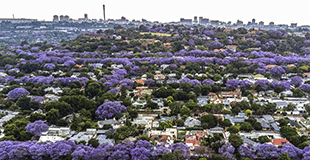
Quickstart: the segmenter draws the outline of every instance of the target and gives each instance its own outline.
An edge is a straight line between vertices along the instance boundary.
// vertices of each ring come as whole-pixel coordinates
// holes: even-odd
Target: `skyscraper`
[[[253,17],[252,22],[252,24],[255,24],[256,21]]]
[[[58,15],[54,15],[53,17],[53,21],[56,22],[60,21],[59,20],[59,19]]]
[[[84,15],[84,19],[88,19],[88,14],[86,12]]]
[[[104,22],[106,20],[105,9],[105,5],[103,5],[103,12]]]
[[[198,23],[198,21],[197,16],[194,16],[194,23]]]
[[[64,21],[64,16],[62,15],[60,15],[60,21]]]

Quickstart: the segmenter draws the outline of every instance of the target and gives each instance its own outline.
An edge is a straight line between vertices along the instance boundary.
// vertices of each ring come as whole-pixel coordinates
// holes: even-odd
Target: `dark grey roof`
[[[280,132],[280,129],[277,125],[276,123],[272,123],[271,126],[273,129],[273,130],[278,132],[279,130]]]

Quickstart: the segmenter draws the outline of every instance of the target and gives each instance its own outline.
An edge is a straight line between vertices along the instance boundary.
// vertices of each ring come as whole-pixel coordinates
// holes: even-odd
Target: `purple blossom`
[[[99,119],[112,118],[114,116],[126,111],[127,110],[125,106],[121,105],[120,102],[116,101],[118,102],[106,102],[99,106],[96,111],[95,113]]]
[[[304,84],[299,87],[302,91],[309,93],[310,93],[310,84]]]
[[[44,101],[44,98],[42,96],[38,96],[36,97],[31,97],[31,101],[42,102]]]
[[[112,93],[115,95],[119,92],[120,92],[120,90],[116,88],[114,88],[112,89],[107,92]]]
[[[34,122],[29,124],[25,127],[26,131],[34,135],[35,136],[40,136],[42,133],[43,132],[47,131],[49,127],[49,126],[44,123],[43,121],[39,120],[38,120]]]
[[[64,62],[64,66],[69,67],[70,66],[74,66],[75,64],[75,62],[71,60],[66,61]]]
[[[235,150],[235,148],[228,142],[227,142],[220,148],[219,149],[219,153],[227,158],[231,160],[236,160],[236,159],[233,155],[233,154]]]
[[[7,94],[8,99],[12,100],[16,100],[20,98],[21,96],[30,94],[26,89],[22,88],[16,88],[12,90]]]
[[[155,149],[151,152],[151,155],[154,157],[158,156],[162,156],[166,153],[171,151],[170,150],[164,146],[160,145],[156,145]]]
[[[207,85],[214,86],[214,81],[212,80],[206,79],[202,81],[202,84]]]
[[[261,46],[261,41],[258,41],[258,39],[255,43],[256,46]]]
[[[252,84],[253,83],[247,80],[243,80],[239,82],[240,87],[245,89],[249,89],[251,86]]]
[[[302,43],[306,44],[310,44],[310,40],[308,40],[310,39],[306,40]]]
[[[187,145],[180,142],[178,143],[174,143],[170,145],[170,150],[173,152],[177,150],[181,152],[182,156],[186,159],[187,158],[189,158],[190,154],[190,149]]]
[[[234,90],[238,88],[240,81],[236,79],[229,79],[231,80],[227,80],[226,85],[227,88]]]
[[[147,79],[144,83],[145,85],[150,86],[154,86],[155,85],[155,81],[152,79]]]
[[[54,65],[56,64],[51,63],[47,63],[42,67],[45,69],[50,70],[54,70],[56,66]]]
[[[189,45],[194,46],[195,46],[195,43],[193,39],[190,39],[188,42]]]
[[[113,45],[110,50],[112,51],[116,51],[117,50],[117,46],[115,45]]]
[[[256,147],[256,152],[258,157],[260,157],[264,159],[275,159],[279,157],[280,153],[280,149],[274,145],[265,143],[263,144],[261,144]]]
[[[65,156],[71,153],[72,153],[73,150],[75,146],[74,142],[70,141],[72,142],[66,141],[58,141],[54,143],[50,144],[47,151],[50,156],[53,160],[55,159],[59,159],[60,157]]]
[[[294,76],[293,78],[292,76],[290,83],[296,87],[299,87],[303,82],[302,78],[299,76]]]
[[[246,143],[242,144],[238,149],[239,154],[240,152],[241,157],[247,157],[251,159],[255,159],[256,158],[255,153],[256,149],[253,145]]]
[[[272,76],[278,77],[281,76],[287,72],[281,67],[273,67],[270,71]]]
[[[261,68],[258,68],[253,71],[259,74],[263,74],[267,71],[266,70]]]
[[[267,89],[269,85],[269,81],[267,80],[258,80],[253,84],[257,87],[259,87],[263,90],[266,90]]]
[[[293,159],[300,159],[301,156],[303,151],[300,149],[289,143],[284,143],[286,144],[283,144],[281,149],[281,153],[286,153]]]

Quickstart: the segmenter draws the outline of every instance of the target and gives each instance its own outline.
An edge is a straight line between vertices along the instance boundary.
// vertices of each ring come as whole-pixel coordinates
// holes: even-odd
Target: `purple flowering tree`
[[[107,92],[112,93],[115,95],[119,92],[121,91],[117,88],[114,88],[112,89]]]
[[[240,87],[244,89],[249,89],[251,86],[252,84],[253,83],[247,80],[243,80],[239,82]]]
[[[155,149],[151,152],[151,155],[154,157],[160,157],[164,156],[165,153],[170,152],[170,150],[164,146],[160,145],[156,145]]]
[[[310,93],[310,84],[304,84],[299,87],[302,91],[309,93]]]
[[[73,62],[75,61],[69,60],[64,62],[64,66],[69,67],[69,66],[73,66],[77,63]]]
[[[238,88],[240,81],[236,79],[229,79],[231,80],[227,80],[226,85],[227,88],[234,90]]]
[[[66,141],[58,141],[54,143],[50,144],[47,151],[49,155],[52,159],[59,159],[61,157],[65,156],[69,154],[74,150],[75,144],[75,143],[71,141],[72,142]]]
[[[172,152],[176,151],[180,151],[182,155],[185,159],[190,157],[190,149],[187,145],[180,142],[178,143],[174,143],[169,146],[171,147],[169,147]]]
[[[50,63],[46,63],[43,67],[44,69],[49,70],[54,70],[56,66],[54,65],[56,64]]]
[[[281,149],[281,153],[286,153],[291,157],[289,158],[296,159],[300,159],[302,155],[303,151],[300,149],[289,143],[285,143],[285,145],[284,143]]]
[[[7,94],[8,99],[12,100],[16,100],[20,98],[21,96],[30,94],[26,89],[22,88],[16,88],[12,90]]]
[[[261,144],[256,147],[256,152],[258,157],[265,159],[277,159],[279,157],[280,153],[281,153],[279,148],[276,146],[271,144],[263,143],[265,144]]]
[[[113,102],[109,101],[111,102],[106,102],[99,106],[97,109],[95,113],[99,119],[112,118],[114,116],[126,111],[127,110],[125,106],[121,105],[119,101],[115,102]]]
[[[276,77],[280,77],[287,72],[281,67],[274,67],[272,68],[271,68],[270,72],[272,76]]]
[[[255,85],[257,90],[266,90],[267,89],[269,85],[269,81],[267,80],[258,80],[253,84]]]
[[[152,79],[147,79],[144,83],[145,85],[150,86],[154,86],[155,85],[155,81]]]
[[[292,77],[290,82],[292,86],[293,84],[295,87],[299,87],[303,82],[302,78],[299,76],[294,76],[295,77]]]
[[[240,152],[241,157],[246,157],[251,159],[255,159],[256,157],[255,153],[256,149],[253,145],[246,143],[242,144],[238,149],[239,154]]]
[[[30,133],[35,136],[40,136],[42,133],[43,132],[47,131],[49,127],[49,126],[42,121],[40,120],[38,120],[34,122],[29,124],[25,127],[26,131]]]
[[[235,148],[228,142],[226,142],[221,148],[220,147],[218,152],[222,155],[231,160],[236,160],[236,159],[233,155],[233,154],[235,150]]]
[[[207,85],[214,86],[214,81],[212,80],[206,79],[202,81],[202,84]]]

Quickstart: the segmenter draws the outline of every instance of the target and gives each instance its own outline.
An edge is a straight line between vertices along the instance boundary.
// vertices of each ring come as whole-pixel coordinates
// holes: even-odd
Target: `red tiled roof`
[[[288,140],[284,139],[271,139],[271,141],[273,145],[278,145],[276,146],[282,145],[286,143],[290,143]]]

